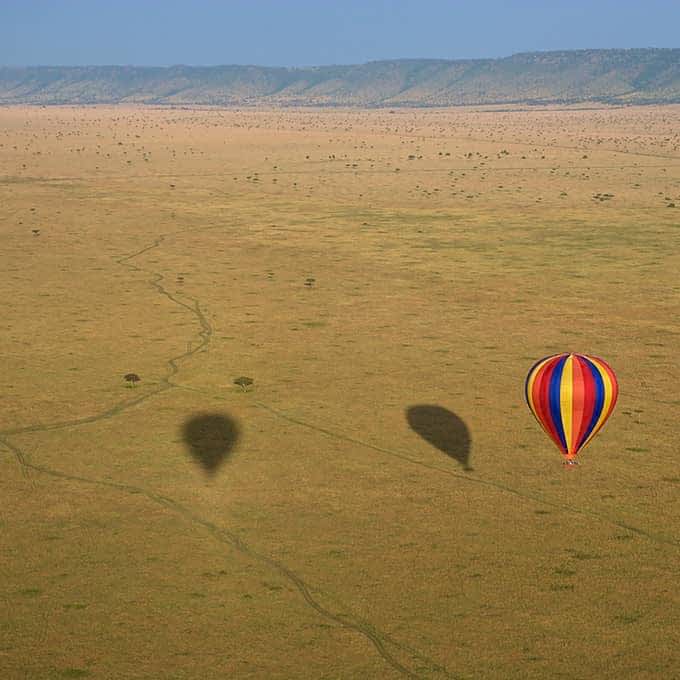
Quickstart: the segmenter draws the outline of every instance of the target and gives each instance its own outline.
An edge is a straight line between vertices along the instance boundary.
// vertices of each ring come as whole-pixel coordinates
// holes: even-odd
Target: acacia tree
[[[133,373],[129,373],[124,376],[124,380],[128,382],[130,387],[135,387],[135,384],[141,380],[141,379],[137,374]]]

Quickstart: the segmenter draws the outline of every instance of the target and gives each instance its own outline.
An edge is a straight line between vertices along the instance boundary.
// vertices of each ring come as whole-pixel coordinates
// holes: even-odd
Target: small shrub
[[[242,376],[237,378],[233,381],[236,385],[240,386],[245,393],[247,387],[253,384],[253,378]]]

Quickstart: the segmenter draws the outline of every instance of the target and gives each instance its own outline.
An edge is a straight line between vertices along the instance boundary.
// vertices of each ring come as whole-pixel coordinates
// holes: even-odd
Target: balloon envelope
[[[525,383],[525,396],[530,409],[547,434],[567,459],[572,460],[583,447],[587,445],[602,427],[614,409],[618,394],[618,385],[616,377],[610,366],[602,359],[574,353],[564,353],[540,359],[530,370]]]

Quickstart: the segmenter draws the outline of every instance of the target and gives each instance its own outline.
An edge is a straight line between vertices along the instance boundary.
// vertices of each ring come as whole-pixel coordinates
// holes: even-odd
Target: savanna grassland
[[[2,356],[0,385],[0,677],[23,678],[672,678],[680,667],[678,407],[680,319],[680,106],[585,110],[246,110],[135,108],[0,108],[0,281]],[[523,402],[523,379],[535,359],[568,350],[603,356],[618,373],[621,391],[617,410],[574,469],[567,469]],[[130,372],[142,378],[134,387],[122,378]]]

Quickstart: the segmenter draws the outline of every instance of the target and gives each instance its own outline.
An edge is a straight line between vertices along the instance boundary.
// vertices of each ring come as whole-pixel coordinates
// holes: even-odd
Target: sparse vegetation
[[[178,677],[628,677],[673,677],[677,614],[674,599],[678,533],[676,453],[680,250],[677,246],[680,190],[680,106],[488,107],[363,109],[223,106],[0,107],[0,174],[3,340],[0,476],[3,596],[0,600],[2,677],[56,677],[72,666],[99,678],[142,677]],[[620,375],[621,401],[605,429],[568,473],[521,401],[522,381],[533,361],[567,347],[604,356]],[[435,437],[420,436],[403,415],[408,407],[425,401],[448,410]],[[123,389],[120,366],[144,373],[145,388]],[[465,447],[452,434],[451,411],[469,428]],[[233,382],[234,370],[258,372],[258,385]],[[377,651],[374,638],[408,671],[393,669]]]

